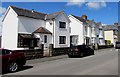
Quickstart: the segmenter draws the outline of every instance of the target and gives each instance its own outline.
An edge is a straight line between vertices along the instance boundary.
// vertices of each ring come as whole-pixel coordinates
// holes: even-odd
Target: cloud
[[[2,2],[69,2],[71,0],[2,0]],[[119,2],[119,0],[106,0],[106,2]],[[88,0],[86,1],[93,2],[100,2],[102,0]],[[83,2],[81,0],[78,2]]]
[[[2,7],[0,7],[0,14],[3,14],[6,10],[6,8]]]
[[[67,4],[67,6],[73,5],[82,6],[82,4],[86,2],[86,0],[70,0]]]
[[[106,7],[106,3],[104,2],[89,2],[85,4],[87,5],[86,6],[91,9],[99,9],[103,7]]]
[[[69,2],[65,5],[70,6],[72,5],[83,6],[81,5],[85,3],[86,6],[91,9],[98,9],[104,7],[106,7],[106,3],[105,0],[100,0],[99,2],[95,1],[96,2],[90,2],[89,0],[89,2],[86,0],[69,0]]]

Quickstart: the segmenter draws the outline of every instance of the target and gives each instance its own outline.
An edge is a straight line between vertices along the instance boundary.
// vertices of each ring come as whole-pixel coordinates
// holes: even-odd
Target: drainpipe
[[[56,20],[52,19],[53,23],[53,49],[54,47],[54,32],[55,34],[54,29],[55,28],[54,21]]]

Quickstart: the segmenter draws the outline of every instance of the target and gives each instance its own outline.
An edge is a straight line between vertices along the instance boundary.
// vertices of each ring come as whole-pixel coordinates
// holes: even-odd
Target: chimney
[[[86,20],[87,20],[87,15],[82,15],[82,18]]]
[[[32,13],[34,13],[34,9],[32,9]]]
[[[118,23],[114,23],[114,26],[118,26]]]

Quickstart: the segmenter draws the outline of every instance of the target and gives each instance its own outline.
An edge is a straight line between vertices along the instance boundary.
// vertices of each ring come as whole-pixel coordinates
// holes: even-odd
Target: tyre
[[[80,57],[83,57],[84,55],[83,51],[81,54],[80,52]]]
[[[16,72],[18,69],[18,65],[19,67],[18,63],[14,62],[13,62],[9,63],[9,64],[7,68],[7,71],[10,72]]]
[[[68,55],[69,59],[70,58],[74,57],[72,55]]]

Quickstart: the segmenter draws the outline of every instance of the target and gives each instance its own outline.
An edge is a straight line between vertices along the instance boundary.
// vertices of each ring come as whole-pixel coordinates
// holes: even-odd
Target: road
[[[25,66],[32,66],[34,67],[24,70],[13,73],[9,73],[5,75],[118,75],[118,51],[116,49],[110,48],[108,49],[104,49],[96,51],[95,50],[95,55],[93,55],[81,58],[66,58],[50,61],[42,62],[40,63],[28,64]]]

